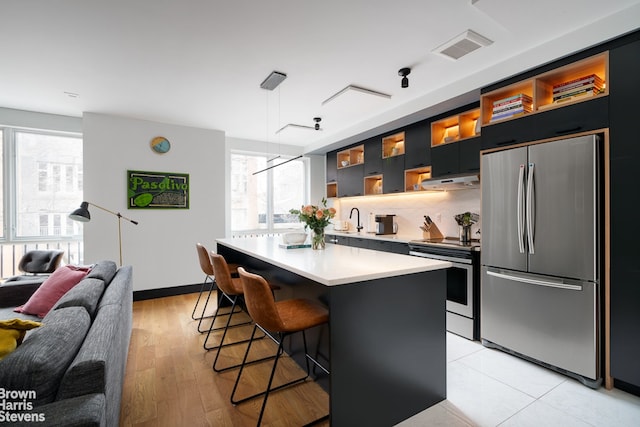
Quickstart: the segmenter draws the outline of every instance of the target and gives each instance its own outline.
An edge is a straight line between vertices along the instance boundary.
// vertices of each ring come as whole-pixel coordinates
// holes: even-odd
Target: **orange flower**
[[[324,215],[322,210],[317,210],[315,214],[316,218],[318,219],[322,219]]]
[[[334,217],[336,213],[337,212],[335,208],[331,207],[329,209],[329,213],[330,217]]]

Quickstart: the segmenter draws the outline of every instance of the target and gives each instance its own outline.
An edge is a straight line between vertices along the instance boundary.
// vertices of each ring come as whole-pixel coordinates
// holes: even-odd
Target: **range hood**
[[[480,180],[478,175],[458,175],[450,177],[423,180],[421,183],[422,189],[430,191],[448,191],[480,188],[479,187]]]

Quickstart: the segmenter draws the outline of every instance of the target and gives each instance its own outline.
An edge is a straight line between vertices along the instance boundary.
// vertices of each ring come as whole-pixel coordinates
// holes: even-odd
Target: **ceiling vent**
[[[469,53],[481,47],[488,46],[494,42],[471,30],[467,30],[454,38],[434,49],[433,52],[447,57],[454,60],[457,60]]]

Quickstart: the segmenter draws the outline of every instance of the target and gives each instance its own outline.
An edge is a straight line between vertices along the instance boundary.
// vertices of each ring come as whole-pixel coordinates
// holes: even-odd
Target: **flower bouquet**
[[[305,224],[305,229],[309,228],[313,231],[312,240],[312,249],[325,249],[324,229],[329,224],[331,219],[335,217],[336,211],[333,207],[327,208],[326,203],[326,199],[322,197],[321,206],[310,205],[302,206],[301,209],[291,209],[290,213],[298,216],[298,219]]]

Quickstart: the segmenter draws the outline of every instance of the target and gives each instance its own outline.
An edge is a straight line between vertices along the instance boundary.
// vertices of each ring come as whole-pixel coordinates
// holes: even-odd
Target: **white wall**
[[[86,112],[83,117],[84,147],[84,199],[138,221],[138,226],[122,221],[123,263],[132,265],[134,272],[134,291],[201,283],[203,276],[198,264],[195,243],[199,242],[211,249],[215,248],[215,239],[224,235],[224,201],[227,178],[225,171],[225,134],[221,131],[193,128]],[[190,209],[127,209],[126,170],[188,173],[190,181]],[[92,221],[84,224],[85,259],[87,263],[105,259],[118,260],[117,217],[92,207]],[[150,140],[157,136],[165,136],[171,143],[171,151],[161,156],[150,149]]]

